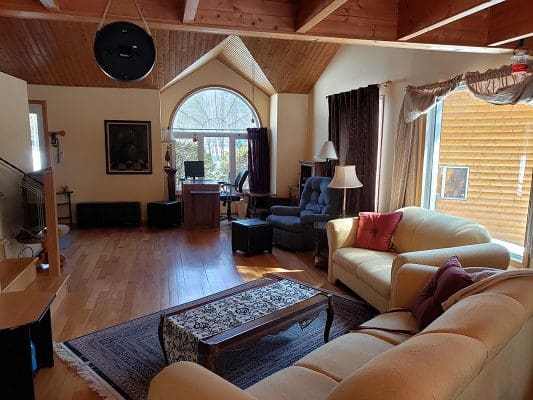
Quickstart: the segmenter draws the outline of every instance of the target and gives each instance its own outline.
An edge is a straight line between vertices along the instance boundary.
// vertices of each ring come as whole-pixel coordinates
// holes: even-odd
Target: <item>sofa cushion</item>
[[[285,216],[271,215],[267,217],[267,221],[271,223],[275,228],[279,228],[289,232],[300,233],[304,232],[304,227],[300,220],[300,217],[294,216]]]
[[[248,388],[246,391],[254,396],[259,400],[269,400],[273,399],[288,400],[303,400],[324,399],[331,390],[337,385],[336,381],[325,375],[303,367],[295,366],[291,366],[271,375]]]
[[[295,365],[307,368],[328,376],[339,382],[377,355],[393,347],[393,345],[387,342],[372,336],[360,333],[350,333],[341,336],[330,342],[320,347],[299,360]]]
[[[490,359],[507,344],[523,325],[526,317],[523,305],[512,298],[500,294],[483,292],[463,299],[450,308],[442,315],[421,332],[420,335],[435,333],[452,333],[471,337],[484,343]]]
[[[496,293],[504,295],[516,300],[523,305],[527,318],[533,317],[533,276],[529,277],[521,277],[517,279],[509,279],[498,283],[484,290],[483,293]]]
[[[356,238],[355,247],[378,250],[381,251],[390,251],[392,247],[392,243],[391,241],[393,233],[402,217],[402,212],[385,213],[361,212],[359,214],[359,223]]]
[[[464,271],[457,257],[453,256],[439,268],[415,299],[412,308],[412,312],[420,328],[423,329],[444,312],[441,304],[457,291],[466,287],[473,283],[473,279],[468,273]]]
[[[373,250],[349,247],[339,249],[333,253],[332,258],[334,262],[342,266],[346,269],[352,271],[357,278],[363,281],[381,295],[385,297],[389,297],[391,278],[391,270],[392,262],[396,254],[391,252],[384,252]]]
[[[479,373],[486,359],[486,350],[484,344],[475,339],[466,336],[444,333],[433,333],[428,335],[416,336],[401,344],[377,356],[342,381],[337,386],[325,399],[330,400],[374,400],[455,399]]]
[[[398,310],[380,314],[368,321],[363,323],[356,331],[357,332],[367,334],[388,342],[394,345],[397,345],[407,340],[419,331],[418,324],[410,311],[402,311]]]
[[[490,237],[488,231],[482,226],[471,221],[451,216],[441,214],[437,212],[418,207],[408,207],[397,210],[403,212],[403,216],[394,233],[392,239],[395,250],[400,253],[423,250],[458,246],[470,244],[486,243],[490,242]]]

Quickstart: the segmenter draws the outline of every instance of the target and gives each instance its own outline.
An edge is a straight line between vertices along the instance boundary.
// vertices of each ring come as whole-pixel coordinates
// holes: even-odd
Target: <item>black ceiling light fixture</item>
[[[121,81],[135,81],[144,79],[152,70],[154,66],[156,53],[153,38],[136,0],[132,0],[147,30],[145,30],[133,23],[122,21],[113,22],[104,26],[104,22],[112,0],[109,0],[106,7],[99,24],[94,43],[94,55],[100,67],[106,75],[113,79]]]

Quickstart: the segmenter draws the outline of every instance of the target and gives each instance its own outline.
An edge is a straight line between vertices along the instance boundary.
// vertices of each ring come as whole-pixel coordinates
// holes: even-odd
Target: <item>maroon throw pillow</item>
[[[463,269],[457,257],[453,256],[439,268],[415,299],[412,308],[412,313],[416,320],[420,329],[423,329],[445,312],[444,311],[441,304],[456,292],[470,285],[474,282],[473,278]]]
[[[392,247],[392,236],[403,215],[402,212],[383,213],[365,212],[359,212],[359,219],[358,228],[356,236],[356,247],[384,251],[390,251]]]

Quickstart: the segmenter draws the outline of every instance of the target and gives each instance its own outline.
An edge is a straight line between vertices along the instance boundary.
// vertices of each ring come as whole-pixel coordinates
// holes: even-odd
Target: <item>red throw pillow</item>
[[[444,311],[441,304],[456,292],[470,285],[474,282],[473,278],[463,269],[457,257],[453,256],[440,267],[415,299],[412,308],[412,313],[421,329],[423,329],[445,312]]]
[[[402,212],[383,213],[363,212],[359,212],[359,219],[358,228],[356,236],[356,247],[384,251],[390,251],[392,247],[392,236],[403,215]]]

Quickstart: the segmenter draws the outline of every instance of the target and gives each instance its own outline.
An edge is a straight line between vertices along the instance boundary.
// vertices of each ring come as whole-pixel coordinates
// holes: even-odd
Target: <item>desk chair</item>
[[[234,201],[240,201],[243,196],[243,186],[248,176],[248,169],[241,169],[237,175],[234,184],[231,184],[227,182],[220,182],[221,191],[220,194],[220,199],[224,205],[222,206],[227,206],[226,215],[221,217],[222,220],[232,221],[231,203]]]

